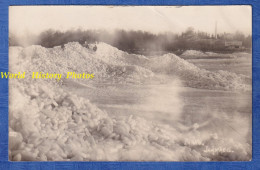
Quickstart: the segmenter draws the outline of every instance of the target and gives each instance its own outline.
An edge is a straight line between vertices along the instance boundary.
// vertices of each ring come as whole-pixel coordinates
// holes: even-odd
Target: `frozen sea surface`
[[[111,116],[116,117],[130,115],[134,115],[145,118],[160,124],[166,124],[182,130],[182,127],[188,129],[197,126],[201,131],[214,132],[223,137],[235,136],[237,140],[243,140],[247,139],[251,143],[251,119],[252,107],[251,94],[247,92],[234,92],[214,90],[195,89],[193,88],[163,85],[135,86],[126,85],[122,86],[112,86],[100,87],[94,91],[91,89],[81,88],[73,90],[76,94],[89,99],[99,107],[108,112]]]

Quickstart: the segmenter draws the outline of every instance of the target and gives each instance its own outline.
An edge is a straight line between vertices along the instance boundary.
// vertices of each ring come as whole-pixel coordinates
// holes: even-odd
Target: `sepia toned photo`
[[[228,6],[9,6],[9,72],[1,72],[1,79],[7,78],[9,83],[9,161],[16,161],[207,161],[250,161],[252,157],[252,13],[251,6]]]

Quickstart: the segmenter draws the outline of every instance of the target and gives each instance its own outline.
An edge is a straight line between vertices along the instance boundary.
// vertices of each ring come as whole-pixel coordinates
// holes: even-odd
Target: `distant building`
[[[225,41],[225,47],[230,48],[242,48],[242,41]]]

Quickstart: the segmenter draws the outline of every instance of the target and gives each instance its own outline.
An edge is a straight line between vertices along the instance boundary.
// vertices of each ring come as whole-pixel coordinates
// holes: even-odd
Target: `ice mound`
[[[238,57],[233,53],[234,54],[226,54],[211,52],[205,52],[205,53],[201,51],[192,50],[188,50],[186,51],[182,54],[181,55],[182,58],[189,59],[205,58],[234,58]]]
[[[199,68],[193,64],[173,54],[169,53],[159,57],[155,57],[151,59],[150,64],[151,70],[158,73],[163,73],[171,75],[177,76],[183,81],[186,86],[190,87],[208,89],[231,90],[241,90],[250,91],[251,89],[250,78],[246,76],[242,75],[237,75],[237,74],[225,71],[219,71],[213,72],[203,69]]]
[[[151,71],[145,68],[139,66],[133,65],[120,66],[116,66],[112,65],[114,66],[109,66],[107,69],[107,74],[110,75],[102,80],[104,81],[111,82],[112,77],[113,78],[113,82],[130,83],[139,84],[143,82],[144,82],[145,79],[148,80],[153,77],[154,77],[154,73]]]
[[[244,58],[242,57],[246,58],[250,58],[248,59],[252,58],[252,55],[250,53],[244,52],[235,52],[231,54],[239,58]]]
[[[65,92],[61,89],[45,86],[18,84],[11,84],[10,93],[10,105],[9,140],[11,141],[9,145],[10,160],[19,161],[91,161],[106,160],[110,161],[121,160],[136,160],[140,161],[157,160],[179,160],[184,159],[179,155],[190,155],[188,159],[208,160],[195,151],[189,150],[182,148],[178,149],[179,154],[175,154],[179,144],[175,143],[176,134],[173,129],[168,128],[168,130],[146,121],[140,118],[130,116],[124,119],[112,119],[103,111],[98,108],[87,100]],[[186,154],[187,150],[190,154]]]
[[[107,63],[117,65],[134,65],[141,66],[146,63],[149,59],[143,55],[129,54],[114,47],[105,43],[100,42],[100,43],[97,44],[97,49],[96,54],[95,56],[99,59]]]
[[[155,75],[154,73],[165,73],[172,76],[177,76],[184,81],[186,86],[197,88],[215,89],[224,90],[251,90],[250,78],[245,76],[225,71],[212,72],[202,69],[201,69],[173,54],[167,54],[149,59],[141,55],[134,55],[124,52],[104,43],[98,43],[96,52],[92,50],[85,48],[76,42],[72,42],[65,45],[63,50],[60,46],[48,49],[40,46],[31,46],[26,48],[14,47],[10,47],[10,71],[26,71],[28,75],[33,71],[55,73],[62,73],[64,77],[68,71],[78,73],[94,73],[96,78],[87,81],[75,79],[75,81],[85,81],[84,83],[100,82],[104,83],[118,83],[122,84],[127,83],[135,83],[139,84],[153,79]],[[201,52],[190,50],[186,54],[200,54]],[[31,77],[27,76],[28,81],[32,81]],[[47,80],[52,82],[54,80]]]
[[[213,52],[212,52],[205,52],[206,55],[211,56],[215,56],[220,54]]]
[[[182,54],[181,56],[206,56],[206,54],[201,51],[193,50],[187,50],[183,53]]]
[[[205,52],[205,53],[208,57],[223,58],[237,58],[236,54],[235,56],[234,53],[232,54],[225,54],[219,53],[209,52]]]
[[[123,56],[124,55],[128,54],[127,53],[120,50],[116,48],[105,43],[98,43],[97,46],[96,57],[101,60],[107,63],[118,65],[118,64],[123,65],[125,65],[126,64],[125,59]]]
[[[59,88],[45,84],[38,85],[33,83],[30,85],[11,80],[10,85],[9,126],[9,159],[13,161],[202,161],[217,160],[221,157],[231,160],[246,160],[249,156],[248,148],[242,147],[239,142],[235,142],[229,139],[219,139],[215,134],[203,135],[197,130],[198,126],[194,126],[191,130],[182,130],[181,132],[171,127],[164,125],[158,125],[152,122],[133,116],[129,116],[122,118],[112,118],[105,112],[94,105],[88,100],[69,93]],[[204,145],[217,147],[228,146],[231,151],[203,152]],[[199,141],[193,143],[194,139],[199,139]]]
[[[148,77],[152,77],[153,73],[149,70],[140,67],[140,66],[131,64],[130,60],[126,59],[125,55],[129,55],[111,46],[107,45],[103,43],[98,44],[98,48],[96,52],[92,50],[85,48],[78,43],[72,42],[65,45],[63,50],[60,46],[52,48],[46,48],[36,45],[28,47],[22,49],[19,47],[10,47],[10,55],[12,59],[11,66],[11,71],[25,71],[28,76],[34,71],[45,73],[56,73],[63,74],[64,78],[68,72],[83,73],[95,73],[95,78],[90,81],[75,79],[75,81],[95,82],[106,81],[108,78],[112,82],[120,83],[124,83],[123,79],[129,80],[129,82],[135,83],[140,83],[144,79]],[[146,58],[138,55],[139,60],[146,60]],[[31,81],[31,77],[27,76],[29,82]]]

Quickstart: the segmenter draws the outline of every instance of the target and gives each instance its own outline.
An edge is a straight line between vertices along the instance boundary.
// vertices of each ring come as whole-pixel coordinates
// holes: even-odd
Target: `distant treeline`
[[[103,42],[107,43],[121,50],[126,51],[132,53],[141,53],[147,51],[162,51],[175,52],[182,51],[190,49],[194,50],[209,51],[228,51],[233,50],[226,47],[225,44],[226,41],[238,41],[242,42],[242,46],[241,50],[251,49],[252,43],[251,39],[252,39],[251,35],[247,36],[239,32],[232,34],[228,33],[218,34],[217,36],[208,34],[208,33],[199,31],[195,32],[193,28],[188,28],[186,31],[180,34],[168,33],[153,34],[153,33],[142,31],[132,31],[118,30],[110,32],[103,30],[72,30],[64,32],[57,31],[53,30],[48,30],[42,33],[38,36],[37,41],[33,43],[39,45],[49,48],[65,44],[69,42],[76,41],[82,44],[86,41],[87,43]],[[10,36],[10,45],[21,45],[15,38]]]

